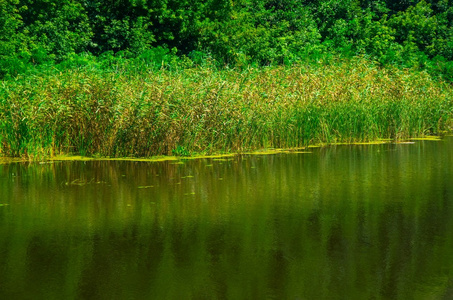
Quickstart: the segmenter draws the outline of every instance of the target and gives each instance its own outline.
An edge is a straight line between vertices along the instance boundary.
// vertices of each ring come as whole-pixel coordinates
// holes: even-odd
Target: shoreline
[[[434,136],[416,137],[402,140],[382,139],[378,139],[374,141],[366,142],[340,143],[335,143],[314,145],[310,145],[305,147],[285,148],[277,148],[261,149],[253,151],[249,151],[234,153],[224,153],[205,155],[201,154],[197,154],[186,156],[176,156],[164,155],[160,156],[135,158],[131,157],[119,157],[115,158],[98,156],[88,157],[90,156],[72,155],[59,155],[52,157],[47,157],[35,159],[33,158],[24,158],[4,157],[0,156],[0,165],[15,163],[23,163],[42,164],[58,162],[102,161],[113,161],[117,162],[121,161],[130,162],[155,162],[172,161],[177,162],[183,160],[212,159],[222,159],[245,155],[264,155],[287,154],[309,154],[313,152],[309,149],[319,148],[341,146],[357,146],[393,144],[413,144],[419,141],[441,141],[446,137],[453,136],[452,132],[441,136]]]

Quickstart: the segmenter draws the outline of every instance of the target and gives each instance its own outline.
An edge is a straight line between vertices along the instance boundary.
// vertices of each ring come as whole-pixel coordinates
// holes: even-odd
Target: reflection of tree
[[[44,165],[13,164],[0,166],[0,203],[8,201],[11,205],[0,211],[0,266],[1,298],[89,298],[123,299],[128,298],[280,298],[338,298],[359,299],[380,298],[425,299],[428,294],[438,298],[451,294],[453,249],[452,160],[451,143],[431,143],[408,145],[355,146],[320,149],[312,154],[246,157],[225,161],[200,160],[188,161],[184,164],[115,162],[59,163]],[[80,186],[68,186],[60,183],[81,176],[106,183]],[[17,174],[16,181],[6,180],[11,173]],[[148,189],[137,189],[142,185],[154,185]]]

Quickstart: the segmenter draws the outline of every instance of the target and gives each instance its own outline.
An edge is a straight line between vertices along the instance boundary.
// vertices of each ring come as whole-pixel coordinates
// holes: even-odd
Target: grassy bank
[[[217,70],[209,67],[145,72],[127,72],[120,70],[79,69],[44,75],[30,76],[2,82],[0,89],[0,156],[27,157],[45,157],[62,154],[96,155],[116,157],[147,157],[157,155],[187,155],[195,153],[238,152],[271,147],[288,148],[322,143],[371,141],[379,138],[402,139],[416,136],[436,134],[451,129],[453,117],[453,89],[450,85],[434,80],[425,73],[405,71],[391,68],[380,68],[360,58],[360,60],[301,65],[289,67],[257,68],[238,70]]]

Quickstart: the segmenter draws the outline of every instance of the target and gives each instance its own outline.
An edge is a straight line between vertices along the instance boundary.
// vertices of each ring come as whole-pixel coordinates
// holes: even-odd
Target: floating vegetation
[[[288,151],[287,153],[302,154],[310,154],[314,152],[309,151]]]
[[[29,160],[26,160],[19,158],[4,157],[0,157],[0,165],[5,164],[13,163],[18,162],[22,162],[27,161]]]
[[[104,184],[107,182],[103,181],[95,181],[95,179],[93,178],[90,180],[85,179],[81,178],[68,182],[65,182],[65,185],[80,186],[84,186],[90,184]]]
[[[151,185],[147,185],[149,186],[138,186],[139,189],[145,189],[152,188],[155,186]]]
[[[226,153],[228,154],[224,154],[208,155],[198,155],[196,154],[189,157],[184,157],[180,159],[184,159],[187,160],[190,159],[198,159],[211,158],[215,159],[220,158],[224,158],[233,157],[237,154],[233,153]]]
[[[85,179],[75,179],[75,180],[68,182],[64,183],[67,185],[70,185],[83,186],[91,183],[94,179],[93,179],[89,181],[88,181]]]
[[[57,155],[59,156],[48,157],[44,160],[39,162],[40,164],[60,162],[69,161],[118,161],[141,162],[150,162],[173,161],[179,161],[179,158],[174,156],[155,156],[147,158],[131,158],[125,157],[127,158],[121,157],[116,158],[97,156],[99,157],[91,157],[76,155]],[[17,162],[21,162],[28,161],[28,159],[22,158],[0,158],[0,165],[3,161],[6,163]]]
[[[259,151],[246,153],[244,154],[251,155],[272,155],[281,153],[284,151],[278,151],[272,150],[266,151],[262,150],[264,151]]]
[[[9,204],[5,203],[0,203],[0,207],[5,206],[9,206]]]
[[[411,140],[416,141],[441,141],[442,139],[441,137],[437,136],[427,136],[425,137],[411,138]]]
[[[362,142],[346,143],[334,143],[334,145],[373,145],[386,144],[390,142],[392,140],[388,140],[378,139],[378,140],[366,142]]]

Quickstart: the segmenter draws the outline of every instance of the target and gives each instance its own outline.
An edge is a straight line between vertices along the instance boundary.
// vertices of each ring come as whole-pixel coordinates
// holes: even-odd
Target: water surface
[[[0,165],[0,299],[453,299],[453,137],[440,141],[422,141],[407,145],[340,146],[316,149],[312,153],[241,156],[225,159],[203,159],[178,162],[57,162],[41,164],[16,163]]]

